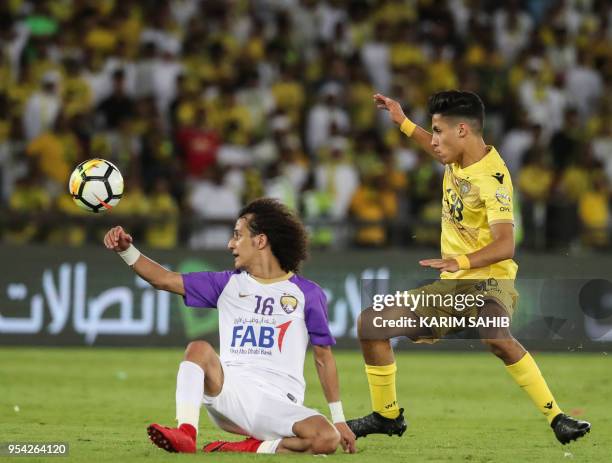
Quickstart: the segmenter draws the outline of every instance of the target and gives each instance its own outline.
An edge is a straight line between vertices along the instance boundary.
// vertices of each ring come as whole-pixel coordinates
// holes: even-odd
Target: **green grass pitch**
[[[486,353],[404,353],[398,355],[398,395],[401,406],[405,407],[409,428],[403,437],[372,436],[358,440],[358,455],[349,456],[339,452],[328,459],[362,462],[466,461],[470,462],[565,461],[603,462],[612,459],[612,410],[610,394],[612,387],[612,358],[603,353],[557,354],[534,354],[556,398],[566,411],[592,421],[593,429],[586,438],[567,446],[558,444],[547,424],[524,393],[515,385],[498,360]],[[167,453],[153,446],[146,436],[146,426],[153,421],[172,426],[174,421],[175,374],[183,352],[177,349],[112,349],[0,348],[0,441],[64,441],[70,444],[70,456],[65,460],[56,457],[50,461],[120,462],[193,461],[197,459],[222,462],[249,461],[254,455],[218,454],[179,455]],[[370,412],[368,389],[359,352],[336,351],[346,417],[362,415]],[[310,355],[306,362],[307,405],[328,412]],[[198,446],[217,438],[240,439],[211,427],[206,413],[202,413]],[[313,457],[260,455],[256,460],[278,462]],[[50,457],[27,457],[13,461],[49,461]]]

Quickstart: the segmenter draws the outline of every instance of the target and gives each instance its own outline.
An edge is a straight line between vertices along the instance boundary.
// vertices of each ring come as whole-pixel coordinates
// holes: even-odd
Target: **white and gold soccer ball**
[[[124,188],[124,183],[122,175],[116,166],[110,162],[102,159],[90,159],[79,164],[72,173],[69,182],[69,191],[75,203],[81,208],[94,213],[104,212],[113,208],[118,204],[122,196]]]

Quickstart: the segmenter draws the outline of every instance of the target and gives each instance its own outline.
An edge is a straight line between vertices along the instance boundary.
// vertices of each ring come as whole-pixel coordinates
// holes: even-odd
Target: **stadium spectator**
[[[332,245],[334,241],[334,228],[324,223],[330,219],[333,198],[329,192],[316,188],[315,173],[311,170],[307,176],[300,192],[301,202],[301,216],[311,224],[308,227],[310,247],[319,248],[326,248]]]
[[[396,194],[387,182],[383,165],[379,162],[379,166],[362,174],[362,181],[351,199],[350,209],[353,217],[359,222],[367,222],[357,225],[355,237],[355,244],[365,247],[378,247],[387,243],[387,231],[384,223],[397,217],[398,206]]]
[[[25,175],[18,180],[9,200],[9,210],[17,214],[28,213],[42,213],[50,210],[51,206],[51,199],[45,188],[44,179],[36,163],[30,161],[27,175]],[[35,222],[31,221],[9,224],[4,236],[5,240],[14,244],[23,244],[36,239],[43,239],[45,236],[45,229]]]
[[[589,145],[581,144],[576,149],[576,158],[560,172],[557,185],[556,200],[551,202],[548,207],[548,227],[550,234],[548,241],[555,247],[563,243],[577,244],[579,237],[580,227],[578,206],[581,199],[592,189],[593,177],[599,172],[599,167],[594,159]]]
[[[592,176],[592,185],[588,190],[582,193],[579,199],[578,212],[581,223],[581,233],[582,243],[587,246],[600,248],[608,246],[610,240],[607,228],[610,220],[610,213],[609,209],[610,193],[609,188],[603,173],[600,172]]]
[[[59,114],[57,121],[50,130],[46,130],[31,141],[28,145],[26,150],[27,154],[33,158],[38,165],[42,174],[51,182],[55,183],[52,193],[57,196],[57,188],[61,186],[61,189],[67,184],[71,169],[81,160],[81,148],[79,142],[72,129],[70,121],[63,114]]]
[[[527,47],[534,24],[533,18],[525,11],[520,9],[519,1],[513,1],[509,2],[504,2],[503,6],[497,10],[493,17],[496,45],[506,62],[510,63],[514,61],[519,54]]]
[[[176,58],[179,51],[180,44],[177,39],[166,38],[158,46],[161,53],[159,59],[155,61],[152,67],[153,79],[152,86],[153,94],[155,98],[158,111],[165,117],[166,117],[169,106],[176,96],[176,86],[177,78],[183,71],[183,64]]]
[[[206,110],[202,107],[198,107],[196,111],[194,119],[191,124],[178,126],[177,135],[177,144],[182,153],[185,164],[186,175],[195,178],[199,177],[210,167],[216,162],[217,157],[217,153],[221,140],[216,131],[210,129],[207,122],[207,115]]]
[[[527,113],[532,123],[540,124],[544,129],[549,138],[552,131],[560,127],[551,117],[552,114],[556,114],[565,107],[565,102],[564,95],[555,92],[552,86],[553,74],[548,63],[539,56],[531,56],[526,63],[527,74],[519,86],[518,91],[519,97],[523,108]]]
[[[224,140],[234,144],[245,145],[251,140],[253,131],[253,123],[249,109],[238,102],[235,92],[232,88],[224,87],[221,93],[212,106],[215,109],[211,116],[213,125],[224,134]]]
[[[519,171],[517,184],[518,188],[523,227],[525,240],[524,244],[529,247],[542,247],[545,236],[546,219],[547,211],[546,204],[551,196],[555,173],[547,158],[547,153],[543,151],[541,147],[535,146],[525,152],[523,164]]]
[[[372,38],[366,41],[360,51],[361,62],[365,68],[372,83],[377,90],[384,93],[390,90],[392,81],[390,59],[390,46],[387,40],[387,31],[388,25],[382,21],[375,24],[374,34]]]
[[[331,83],[321,89],[319,102],[312,107],[308,114],[306,129],[306,136],[307,146],[311,154],[315,156],[318,155],[318,150],[328,144],[334,131],[337,133],[346,133],[350,125],[348,114],[339,105],[339,101],[341,89],[337,84]]]
[[[303,107],[306,97],[304,88],[297,77],[296,69],[289,66],[282,66],[278,81],[271,86],[271,93],[275,103],[275,107],[285,112],[290,119],[291,123],[295,126],[300,124]]]
[[[224,182],[224,171],[219,167],[215,167],[205,172],[202,178],[194,183],[188,199],[188,204],[195,217],[210,221],[229,220],[238,215],[241,203],[239,195]],[[223,249],[227,244],[227,237],[231,235],[232,225],[207,224],[202,230],[196,228],[192,233],[189,240],[190,246],[194,248],[216,248]]]
[[[357,63],[349,66],[349,82],[347,90],[347,107],[352,125],[354,131],[359,132],[370,129],[376,125],[376,112],[372,107],[372,95],[376,92],[370,81],[366,77],[364,69]]]
[[[582,145],[584,130],[581,126],[581,119],[576,108],[568,107],[564,113],[564,119],[563,126],[557,131],[553,135],[550,141],[550,148],[555,169],[561,172],[571,164],[575,163],[580,154],[579,151]]]
[[[154,73],[157,61],[157,49],[155,43],[151,41],[145,41],[140,45],[139,54],[134,64],[135,66],[135,81],[139,83],[135,88],[135,97],[147,97],[153,94],[154,81],[153,83]]]
[[[282,168],[282,163],[280,160],[271,164],[268,168],[266,172],[264,184],[264,196],[278,200],[294,211],[298,209],[298,201],[296,185],[292,183],[290,178],[286,175],[284,175]]]
[[[256,135],[263,135],[266,131],[266,119],[275,107],[278,108],[278,104],[275,105],[274,91],[270,88],[261,86],[261,84],[258,73],[254,71],[247,71],[243,85],[236,91],[236,100],[239,106],[247,109],[249,112],[252,130]]]
[[[178,241],[178,223],[179,209],[178,205],[173,197],[170,193],[168,181],[162,177],[157,177],[153,188],[149,198],[150,210],[150,218],[156,222],[146,228],[145,235],[145,241],[148,247],[163,249],[174,249]]]
[[[547,48],[547,57],[555,73],[563,72],[564,70],[572,68],[575,64],[576,60],[576,51],[575,44],[565,27],[561,26],[557,26],[553,28],[551,36],[551,42]]]
[[[138,94],[137,87],[140,85],[136,78],[137,76],[136,65],[133,61],[131,51],[127,43],[123,40],[118,40],[112,53],[110,53],[103,66],[102,71],[103,75],[108,76],[110,81],[116,71],[121,70],[124,76],[124,86],[125,92],[129,97],[133,98]]]
[[[500,151],[504,153],[504,160],[511,175],[516,175],[523,162],[525,155],[536,143],[541,134],[541,128],[537,125],[530,125],[525,114],[520,113],[517,124],[508,131],[502,140],[500,147]]]
[[[317,188],[327,192],[332,199],[332,204],[330,212],[330,217],[336,220],[341,220],[347,217],[349,210],[351,199],[359,184],[359,177],[358,172],[353,163],[349,161],[348,142],[345,138],[338,136],[329,142],[328,153],[324,155],[322,160],[315,169],[315,179]]]
[[[61,100],[59,86],[61,76],[56,72],[52,71],[48,71],[42,77],[40,90],[33,93],[27,101],[23,119],[24,133],[26,140],[31,141],[46,130],[50,129],[53,125],[61,109]]]
[[[69,118],[76,115],[87,115],[91,110],[93,103],[93,92],[87,81],[83,76],[81,63],[77,60],[73,58],[68,58],[64,60],[65,78],[63,85],[63,112]]]
[[[123,121],[130,118],[134,113],[134,103],[127,93],[125,77],[125,73],[123,69],[117,69],[112,74],[112,93],[100,103],[97,108],[97,112],[101,117],[99,125],[102,128],[111,131],[117,130]]]
[[[600,73],[592,67],[592,60],[588,51],[580,48],[577,53],[577,61],[576,66],[568,67],[565,76],[565,90],[569,98],[572,105],[578,108],[581,118],[586,119],[597,109],[599,100],[604,90],[602,77]]]

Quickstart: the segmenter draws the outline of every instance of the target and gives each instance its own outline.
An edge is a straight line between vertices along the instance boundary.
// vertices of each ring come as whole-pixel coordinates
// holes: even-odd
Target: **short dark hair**
[[[266,234],[273,254],[277,259],[282,269],[287,272],[299,272],[300,265],[307,257],[308,238],[304,226],[297,216],[286,206],[276,199],[268,198],[260,198],[251,202],[240,211],[239,218],[247,217],[247,226],[252,234]]]
[[[469,119],[478,123],[478,128],[481,132],[484,127],[484,121],[485,111],[483,102],[478,95],[472,92],[455,90],[438,92],[429,98],[428,107],[430,115],[438,114],[448,117],[456,117]]]

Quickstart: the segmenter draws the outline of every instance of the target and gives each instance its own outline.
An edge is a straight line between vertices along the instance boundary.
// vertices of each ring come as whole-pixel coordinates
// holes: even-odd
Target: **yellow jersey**
[[[462,169],[457,163],[446,165],[443,182],[441,249],[442,258],[446,259],[465,254],[469,254],[481,249],[492,242],[491,225],[499,223],[514,223],[513,208],[513,187],[509,172],[503,160],[495,148],[491,146],[488,152],[481,160]],[[518,268],[517,264],[510,258],[485,267],[463,270],[454,273],[442,272],[441,279],[483,279],[487,278],[514,279]]]

